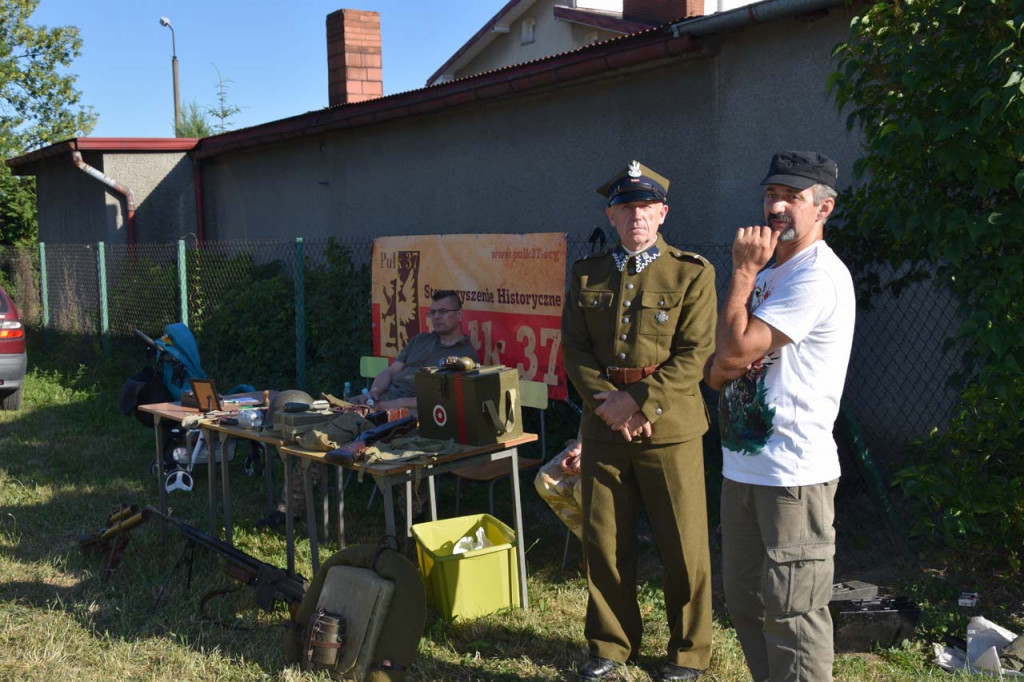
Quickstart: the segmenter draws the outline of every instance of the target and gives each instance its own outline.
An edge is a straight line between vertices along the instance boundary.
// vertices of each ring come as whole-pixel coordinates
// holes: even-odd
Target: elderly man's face
[[[638,251],[646,248],[656,241],[659,227],[663,224],[668,211],[668,206],[662,202],[652,201],[640,201],[613,205],[606,208],[606,214],[610,223],[616,230],[623,246],[632,251]]]

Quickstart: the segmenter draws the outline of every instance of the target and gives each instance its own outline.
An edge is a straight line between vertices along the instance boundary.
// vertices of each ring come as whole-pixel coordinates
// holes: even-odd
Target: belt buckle
[[[620,370],[621,368],[617,366],[608,366],[605,370],[605,376],[611,379],[612,377],[612,373]]]

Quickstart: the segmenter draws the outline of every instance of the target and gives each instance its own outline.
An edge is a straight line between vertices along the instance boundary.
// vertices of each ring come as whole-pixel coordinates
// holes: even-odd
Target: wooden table
[[[220,452],[221,479],[225,524],[225,542],[232,544],[232,534],[230,492],[230,482],[228,470],[228,460],[224,443],[229,436],[260,442],[276,448],[290,442],[274,436],[269,431],[265,432],[242,427],[222,425],[213,420],[203,419],[197,427],[203,431],[207,445],[208,493],[208,527],[210,536],[218,537],[216,505],[216,469],[215,464],[218,451]],[[156,474],[159,493],[159,508],[162,513],[167,514],[167,493],[164,482],[163,453],[165,446],[161,422],[167,420],[180,424],[186,417],[200,415],[198,408],[184,407],[175,401],[138,406],[139,410],[153,415],[156,444]],[[264,472],[269,510],[273,509],[274,497],[271,454],[269,446],[265,450]],[[162,524],[162,539],[166,540],[166,524]],[[219,438],[211,437],[213,433],[219,433]]]
[[[336,479],[338,540],[341,547],[345,547],[343,469],[374,475],[383,485],[386,532],[395,549],[398,544],[391,539],[397,538],[393,501],[393,487],[405,483],[406,495],[405,542],[410,542],[412,520],[412,486],[417,477],[426,478],[428,483],[431,520],[437,521],[437,514],[434,478],[438,475],[466,467],[507,459],[510,467],[513,507],[513,524],[516,537],[520,590],[520,605],[524,610],[528,608],[527,583],[517,448],[538,438],[535,434],[526,434],[505,443],[483,446],[465,446],[458,452],[439,456],[427,463],[380,463],[328,462],[325,457],[326,453],[303,449],[295,445],[287,445],[280,448],[281,454],[310,462],[329,464],[338,467]],[[307,476],[307,526],[310,531],[311,552],[314,573],[319,565],[315,519],[311,498],[311,486]],[[290,495],[286,515],[291,523]],[[288,482],[290,467],[286,461],[285,475]]]

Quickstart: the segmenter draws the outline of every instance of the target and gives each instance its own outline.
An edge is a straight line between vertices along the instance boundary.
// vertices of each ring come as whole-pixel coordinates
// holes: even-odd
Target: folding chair
[[[541,459],[518,457],[518,468],[520,472],[539,466],[546,459],[545,412],[548,406],[548,387],[546,383],[524,380],[519,381],[521,407],[538,409],[540,413],[540,437]],[[489,511],[493,516],[494,483],[510,474],[508,462],[500,460],[451,472],[456,476],[456,490],[455,513],[459,513],[461,490],[461,480],[489,481]]]

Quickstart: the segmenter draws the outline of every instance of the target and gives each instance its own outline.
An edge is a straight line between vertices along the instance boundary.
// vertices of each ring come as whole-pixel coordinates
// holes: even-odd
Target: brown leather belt
[[[628,368],[612,366],[606,368],[605,373],[611,382],[616,384],[629,385],[638,382],[654,373],[661,366],[659,365],[636,368]]]

